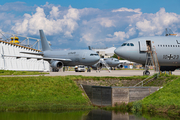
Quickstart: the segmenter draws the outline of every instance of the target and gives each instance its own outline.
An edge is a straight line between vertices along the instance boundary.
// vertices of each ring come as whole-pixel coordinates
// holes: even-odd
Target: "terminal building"
[[[35,58],[31,59],[30,57],[35,57],[42,58],[42,56],[38,56],[34,55],[19,53],[22,52],[32,52],[37,53],[41,51],[39,50],[28,47],[26,47],[24,46],[19,44],[18,37],[11,37],[11,41],[9,42],[2,40],[0,40],[0,55],[1,53],[0,60],[0,70],[8,70],[25,71],[50,71],[49,63],[48,62],[43,60],[44,59],[39,59]]]

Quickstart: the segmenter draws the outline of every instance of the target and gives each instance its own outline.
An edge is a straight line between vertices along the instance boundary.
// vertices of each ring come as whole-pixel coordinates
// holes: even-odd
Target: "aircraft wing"
[[[32,59],[36,59],[40,60],[44,58],[40,57],[31,57],[25,56],[13,55],[1,55],[4,57],[16,57],[17,59],[22,58]]]
[[[73,60],[69,59],[57,58],[41,57],[31,57],[25,56],[11,55],[1,55],[4,57],[16,57],[17,59],[20,58],[35,59],[42,60],[40,59],[49,60],[54,60],[61,61],[65,61],[69,62]]]
[[[69,59],[65,59],[61,58],[55,58],[43,57],[44,60],[54,60],[61,61],[65,61],[69,62],[73,60]]]
[[[43,56],[44,54],[43,53],[39,53],[27,52],[19,52],[21,53],[34,55],[39,55]]]

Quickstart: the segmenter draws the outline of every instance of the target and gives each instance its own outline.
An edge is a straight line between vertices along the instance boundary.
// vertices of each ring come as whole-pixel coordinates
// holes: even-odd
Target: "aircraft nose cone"
[[[100,56],[97,56],[96,62],[97,60],[97,63],[100,59]]]
[[[115,54],[119,56],[120,50],[121,52],[120,48],[116,48],[114,51]]]
[[[120,47],[114,50],[114,52],[115,54],[121,57],[125,57],[126,55],[125,51]]]

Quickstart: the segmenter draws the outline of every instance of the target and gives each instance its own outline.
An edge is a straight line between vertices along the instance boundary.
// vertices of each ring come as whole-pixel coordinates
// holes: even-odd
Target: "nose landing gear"
[[[145,71],[143,71],[143,75],[150,75],[149,68],[146,64],[145,69]]]
[[[150,73],[147,69],[146,71],[143,71],[143,75],[150,75]]]

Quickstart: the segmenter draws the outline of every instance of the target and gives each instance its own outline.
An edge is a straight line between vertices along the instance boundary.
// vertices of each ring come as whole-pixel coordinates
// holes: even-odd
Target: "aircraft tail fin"
[[[47,51],[51,50],[50,46],[45,35],[44,34],[43,30],[39,30],[40,34],[41,42],[42,47],[42,51]]]

